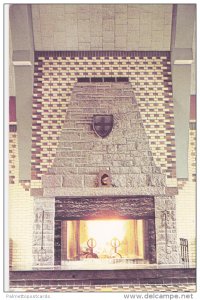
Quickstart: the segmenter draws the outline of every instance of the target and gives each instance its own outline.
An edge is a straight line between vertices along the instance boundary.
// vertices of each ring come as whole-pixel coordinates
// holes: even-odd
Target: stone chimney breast
[[[163,193],[163,188],[165,185],[165,175],[161,174],[160,168],[155,165],[153,156],[149,146],[149,142],[145,130],[133,89],[129,82],[101,83],[90,82],[92,83],[76,83],[73,90],[70,103],[67,110],[65,122],[61,133],[54,161],[47,175],[43,175],[43,185],[44,189],[58,188],[62,182],[62,188],[86,190],[92,188],[101,189],[105,190],[105,187],[98,184],[98,175],[106,169],[112,178],[112,182],[106,190],[119,188],[125,192],[132,190],[132,194],[141,191],[148,194],[147,189],[151,188],[151,194],[155,192],[152,189],[156,188],[156,193]],[[93,115],[113,115],[113,126],[111,132],[104,138],[96,134],[93,128]],[[56,183],[52,182],[52,176],[55,176]]]

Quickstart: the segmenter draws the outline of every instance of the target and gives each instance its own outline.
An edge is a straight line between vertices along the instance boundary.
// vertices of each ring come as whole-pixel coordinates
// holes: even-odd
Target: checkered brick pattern
[[[192,123],[190,124],[189,137],[189,159],[188,161],[190,165],[189,170],[189,175],[190,179],[194,182],[196,182],[196,123]]]
[[[9,183],[12,184],[16,183],[17,178],[18,166],[18,153],[17,149],[18,145],[17,140],[17,132],[15,131],[13,132],[9,132]]]
[[[36,286],[12,287],[10,289],[11,292],[43,292],[47,293],[60,292],[112,292],[121,292],[125,293],[132,292],[136,293],[147,292],[181,292],[179,293],[188,292],[195,292],[197,287],[193,284],[169,284],[157,285],[145,284],[137,285],[127,284],[119,285],[121,284],[117,284],[115,285],[106,285],[84,286],[80,285],[66,286],[58,286],[60,285],[52,286]]]
[[[174,118],[173,113],[172,84],[171,75],[170,52],[130,51],[57,51],[53,52],[43,51],[35,53],[34,87],[33,104],[32,147],[32,180],[39,184],[42,175],[47,172],[52,165],[55,155],[58,141],[74,85],[79,77],[128,77],[132,85],[140,109],[147,135],[148,135],[152,152],[156,163],[169,178],[176,178]]]

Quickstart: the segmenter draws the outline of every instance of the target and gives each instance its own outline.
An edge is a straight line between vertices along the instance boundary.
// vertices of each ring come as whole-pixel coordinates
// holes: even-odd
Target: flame
[[[115,237],[121,241],[122,241],[125,235],[126,227],[126,221],[124,220],[91,220],[87,222],[88,233],[89,237],[95,238],[95,239],[97,243],[97,249],[104,247],[109,244],[110,245],[111,240]]]

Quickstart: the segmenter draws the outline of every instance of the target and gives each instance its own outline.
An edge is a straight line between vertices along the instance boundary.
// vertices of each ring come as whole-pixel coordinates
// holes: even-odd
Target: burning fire
[[[67,253],[67,259],[75,259],[102,258],[144,258],[144,231],[143,220],[134,220],[126,219],[128,220],[116,219],[105,219],[103,220],[83,220],[77,221],[73,220],[64,222],[66,230],[63,229],[63,253]]]
[[[98,251],[102,251],[102,250],[106,251],[106,246],[110,248],[111,239],[116,238],[121,242],[123,239],[125,235],[126,229],[126,222],[128,221],[122,220],[91,220],[87,222],[88,233],[88,237],[95,238],[97,247],[94,249]]]

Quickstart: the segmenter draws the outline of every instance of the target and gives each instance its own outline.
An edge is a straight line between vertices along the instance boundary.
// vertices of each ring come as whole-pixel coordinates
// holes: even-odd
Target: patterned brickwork
[[[18,145],[17,140],[17,132],[9,132],[9,183],[12,184],[16,183],[17,182],[17,178],[18,166],[18,159],[17,155],[18,155],[17,149]]]
[[[25,191],[29,191],[30,189],[30,181],[28,180],[25,181],[25,180],[19,182],[19,170],[18,151],[18,140],[17,136],[16,125],[10,125],[9,140],[9,184],[18,184],[18,183],[22,186]]]
[[[195,219],[196,209],[196,196],[197,198],[196,191],[196,121],[192,121],[190,124],[189,134],[188,161],[188,179],[178,179],[178,185],[179,193],[176,197],[177,213],[176,211],[177,217],[177,232],[178,244],[180,238],[184,238],[188,240],[189,246],[189,263],[191,267],[196,265],[196,217]],[[194,216],[192,219],[191,216]]]
[[[18,145],[18,138],[16,130],[16,124],[10,125],[9,140],[9,204],[8,216],[9,228],[8,226],[9,234],[9,263],[10,267],[18,268],[19,266],[23,267],[32,266],[32,233],[33,225],[32,221],[33,217],[32,201],[29,190],[30,181],[19,181],[19,168]]]
[[[102,51],[82,51],[64,52],[60,51],[54,52],[43,51],[35,53],[34,91],[33,102],[32,169],[32,179],[39,184],[42,174],[45,174],[52,165],[55,154],[59,136],[64,121],[72,90],[79,77],[128,77],[132,85],[134,93],[140,109],[146,131],[150,141],[150,146],[154,156],[156,164],[161,167],[163,172],[170,178],[175,178],[175,146],[171,73],[170,56],[169,52],[162,52]]]
[[[23,187],[25,191],[30,191],[30,188],[31,184],[29,180],[21,180],[20,183],[22,187]]]
[[[189,178],[194,182],[196,182],[196,123],[194,122],[195,123],[190,123],[189,138],[189,157],[188,161],[189,165]]]
[[[73,293],[82,292],[113,292],[111,293],[120,292],[126,293],[133,292],[131,293],[152,292],[177,292],[181,293],[186,292],[196,292],[196,284],[174,284],[170,283],[168,284],[158,285],[152,284],[125,284],[121,285],[119,284],[113,285],[115,284],[109,285],[97,285],[93,286],[87,285],[83,286],[79,285],[68,286],[64,285],[57,286],[57,285],[46,286],[48,285],[38,286],[34,285],[34,287],[26,286],[12,287],[8,290],[11,292],[41,292],[45,293],[60,292],[64,293],[65,292],[75,292]]]
[[[179,190],[182,190],[188,182],[196,182],[196,122],[190,122],[189,139],[188,158],[188,179],[178,179],[177,181]]]

